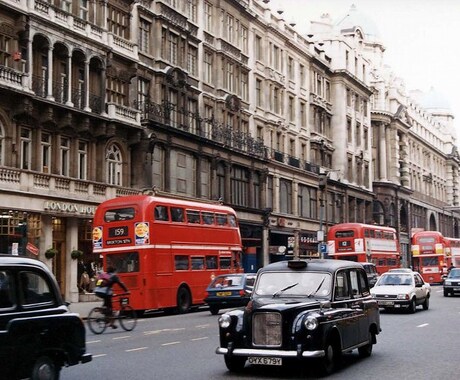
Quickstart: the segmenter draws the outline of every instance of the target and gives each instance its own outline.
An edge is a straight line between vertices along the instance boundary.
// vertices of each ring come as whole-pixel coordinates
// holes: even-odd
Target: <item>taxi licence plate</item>
[[[249,364],[262,365],[281,366],[282,364],[282,358],[270,357],[250,357],[249,356],[248,361]]]
[[[232,294],[232,292],[230,291],[226,292],[218,292],[215,294],[219,297],[227,296],[231,296]]]

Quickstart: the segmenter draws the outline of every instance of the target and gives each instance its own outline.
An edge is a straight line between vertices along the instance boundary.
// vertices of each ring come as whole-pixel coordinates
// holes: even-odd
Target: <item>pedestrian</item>
[[[448,273],[450,273],[450,271],[454,268],[455,268],[454,264],[452,262],[450,266],[448,269]]]

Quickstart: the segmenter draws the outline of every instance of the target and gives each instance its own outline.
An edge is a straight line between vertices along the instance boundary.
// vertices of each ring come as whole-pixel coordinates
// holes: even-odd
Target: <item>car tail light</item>
[[[245,297],[245,291],[244,290],[240,290],[239,293],[239,295],[243,297],[244,295]]]

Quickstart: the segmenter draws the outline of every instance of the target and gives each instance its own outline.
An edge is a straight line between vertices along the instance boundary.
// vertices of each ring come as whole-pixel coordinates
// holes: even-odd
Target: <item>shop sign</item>
[[[66,202],[50,201],[44,201],[44,210],[49,211],[67,213],[73,214],[90,215],[94,215],[96,206],[83,205],[79,204]]]
[[[26,246],[26,250],[27,250],[33,254],[37,256],[38,256],[39,250],[35,245],[29,242],[28,242]]]

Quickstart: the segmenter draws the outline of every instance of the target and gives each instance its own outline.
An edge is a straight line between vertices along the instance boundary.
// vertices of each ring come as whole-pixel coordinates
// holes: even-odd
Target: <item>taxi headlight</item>
[[[220,316],[218,320],[218,323],[220,327],[225,329],[229,327],[231,323],[231,319],[230,315],[226,314],[224,314]]]
[[[316,329],[317,328],[319,324],[317,318],[313,316],[307,316],[304,321],[304,325],[306,329],[311,331]]]

